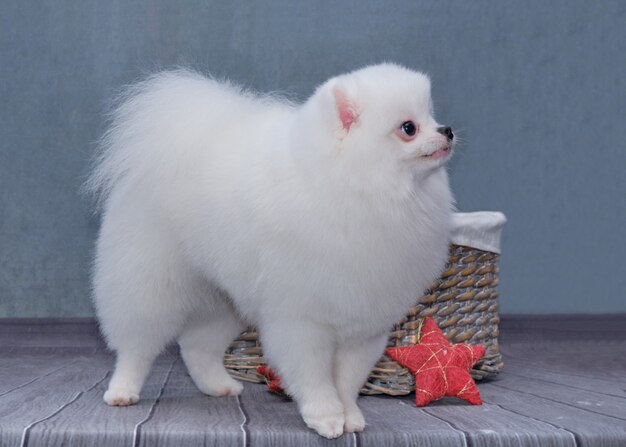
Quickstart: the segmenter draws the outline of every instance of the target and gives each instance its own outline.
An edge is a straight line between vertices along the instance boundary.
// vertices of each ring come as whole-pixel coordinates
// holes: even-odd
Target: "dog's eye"
[[[415,135],[417,131],[417,127],[414,122],[410,121],[405,121],[400,127],[403,133],[407,136],[411,137]]]

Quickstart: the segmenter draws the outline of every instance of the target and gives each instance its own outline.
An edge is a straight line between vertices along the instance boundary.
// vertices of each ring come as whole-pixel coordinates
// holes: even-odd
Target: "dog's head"
[[[330,138],[327,145],[330,154],[340,164],[362,174],[376,176],[378,172],[391,176],[393,172],[410,171],[415,175],[425,175],[442,166],[451,156],[454,143],[454,135],[451,128],[437,123],[433,116],[430,81],[426,75],[394,64],[383,64],[372,66],[333,78],[323,84],[305,106],[317,112],[320,124]]]

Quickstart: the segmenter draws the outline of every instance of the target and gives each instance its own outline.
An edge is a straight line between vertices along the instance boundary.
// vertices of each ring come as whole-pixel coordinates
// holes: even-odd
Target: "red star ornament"
[[[274,370],[268,366],[256,366],[256,371],[263,376],[266,380],[267,385],[269,390],[274,393],[282,395],[286,395],[286,394],[282,386],[281,380]]]
[[[477,387],[469,372],[470,368],[485,354],[485,348],[481,346],[474,346],[466,344],[450,344],[432,318],[426,318],[422,328],[420,342],[415,345],[391,348],[386,349],[387,356],[394,360],[415,375],[416,397],[416,405],[421,407],[447,396],[457,397],[464,400],[473,405],[481,405],[482,401]]]

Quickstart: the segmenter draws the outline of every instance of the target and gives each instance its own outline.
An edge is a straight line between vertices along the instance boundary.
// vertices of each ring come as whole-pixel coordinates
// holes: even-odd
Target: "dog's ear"
[[[357,122],[359,117],[356,104],[349,96],[344,88],[339,84],[335,84],[332,88],[336,111],[343,128],[347,133],[353,125]]]

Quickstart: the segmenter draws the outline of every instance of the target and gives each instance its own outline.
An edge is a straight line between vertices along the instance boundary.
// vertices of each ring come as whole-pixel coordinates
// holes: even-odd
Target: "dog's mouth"
[[[431,160],[439,159],[443,158],[449,155],[452,151],[451,146],[446,146],[441,148],[440,148],[429,154],[423,155],[419,158],[428,159],[433,159]]]

